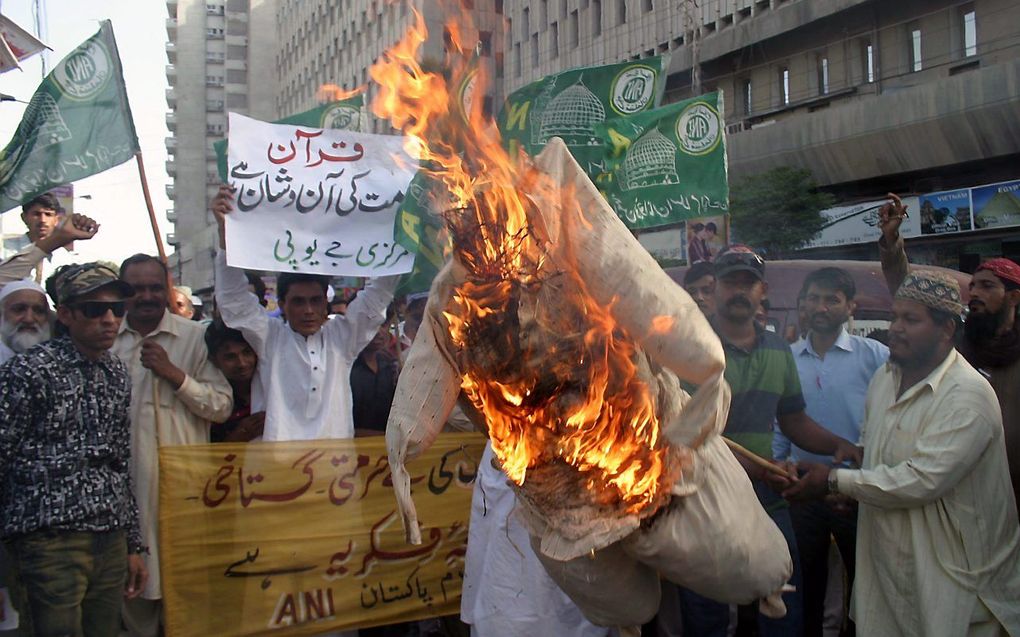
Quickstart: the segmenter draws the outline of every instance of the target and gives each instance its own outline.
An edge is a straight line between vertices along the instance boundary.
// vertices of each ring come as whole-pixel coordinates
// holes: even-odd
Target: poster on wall
[[[850,205],[834,207],[821,211],[821,215],[827,220],[822,230],[813,240],[804,245],[802,249],[852,245],[877,241],[881,234],[879,223],[879,210],[889,199],[882,199]],[[903,201],[909,216],[904,220],[899,233],[905,238],[920,236],[919,197],[904,197]]]
[[[687,221],[687,264],[692,265],[698,262],[712,262],[714,258],[728,244],[728,218],[725,214],[695,218]]]
[[[971,189],[971,195],[974,214],[974,228],[979,229],[984,229],[1014,226],[1020,225],[1020,180],[1014,180]]]
[[[972,230],[970,189],[955,190],[931,193],[919,197],[921,234],[926,235],[953,233]]]

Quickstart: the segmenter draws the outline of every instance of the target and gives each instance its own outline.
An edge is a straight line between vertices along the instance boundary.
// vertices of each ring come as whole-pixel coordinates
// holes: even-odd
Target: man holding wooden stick
[[[800,447],[814,453],[833,456],[836,462],[847,460],[860,464],[861,450],[852,443],[829,432],[807,416],[796,366],[790,349],[782,338],[761,328],[754,321],[755,311],[766,294],[765,263],[760,256],[744,246],[734,246],[717,257],[714,267],[716,282],[715,298],[716,314],[711,323],[722,341],[726,357],[726,379],[732,390],[732,401],[724,435],[751,453],[735,453],[751,479],[760,502],[786,537],[794,562],[793,589],[782,596],[788,610],[785,617],[774,620],[758,614],[758,623],[761,635],[801,635],[801,613],[800,567],[788,504],[778,494],[793,484],[791,464],[786,472],[769,470],[747,458],[751,454],[771,459],[772,423],[776,419],[783,433]],[[682,594],[685,633],[708,636],[727,635],[729,612],[725,605],[684,590]]]

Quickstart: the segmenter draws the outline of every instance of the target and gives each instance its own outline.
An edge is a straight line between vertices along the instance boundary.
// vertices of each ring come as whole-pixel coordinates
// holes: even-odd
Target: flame
[[[511,157],[503,147],[495,123],[481,110],[488,79],[469,43],[475,28],[463,15],[445,25],[446,59],[441,72],[425,70],[416,57],[428,34],[422,16],[415,10],[414,23],[403,38],[369,70],[378,87],[371,109],[407,136],[409,149],[419,153],[424,170],[447,186],[450,201],[434,202],[442,210],[454,242],[454,255],[468,272],[467,282],[457,287],[444,314],[451,342],[458,349],[463,391],[485,418],[494,451],[510,479],[520,485],[545,468],[566,466],[593,499],[628,513],[651,514],[662,505],[677,474],[677,459],[661,435],[656,399],[647,383],[652,377],[634,339],[614,321],[611,310],[595,301],[577,271],[573,255],[561,253],[553,265],[537,202],[568,202],[558,216],[566,223],[588,224],[571,194],[562,192],[523,156]],[[667,329],[664,316],[650,328],[654,331]]]
[[[320,86],[316,91],[316,100],[320,102],[328,102],[345,100],[365,92],[366,88],[364,85],[358,86],[350,90],[346,90],[336,84],[326,83]]]

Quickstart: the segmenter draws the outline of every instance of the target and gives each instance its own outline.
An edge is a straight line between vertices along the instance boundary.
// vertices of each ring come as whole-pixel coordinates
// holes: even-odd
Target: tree
[[[834,204],[834,198],[831,194],[819,191],[817,183],[809,170],[781,166],[760,174],[749,176],[733,186],[730,193],[730,221],[733,236],[746,243],[764,251],[770,258],[775,259],[802,246],[816,236],[823,228],[825,220],[820,213]]]

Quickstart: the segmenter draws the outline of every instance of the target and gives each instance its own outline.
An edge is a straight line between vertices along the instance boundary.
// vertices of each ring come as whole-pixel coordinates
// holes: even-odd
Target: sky
[[[165,193],[165,187],[170,181],[165,169],[167,157],[164,140],[169,134],[165,124],[167,82],[164,68],[168,63],[165,53],[167,9],[163,0],[43,0],[45,23],[42,40],[54,50],[46,54],[48,71],[77,46],[98,31],[100,19],[110,19],[117,39],[129,101],[142,152],[151,197],[163,240],[174,227],[166,220],[165,211],[172,206]],[[75,196],[90,195],[92,199],[75,199],[74,212],[86,214],[100,223],[99,233],[92,240],[76,243],[74,254],[61,250],[54,256],[53,264],[98,260],[120,261],[136,252],[157,253],[142,191],[136,162],[132,160],[100,174],[74,182]],[[0,91],[27,103],[42,79],[40,55],[21,62],[22,69],[0,74]],[[35,32],[31,0],[0,0],[0,12],[30,32]],[[6,146],[16,130],[26,105],[14,102],[1,102],[0,107],[0,144]],[[6,234],[25,231],[17,208],[2,214],[2,232]],[[167,252],[172,252],[172,246],[165,245]]]

